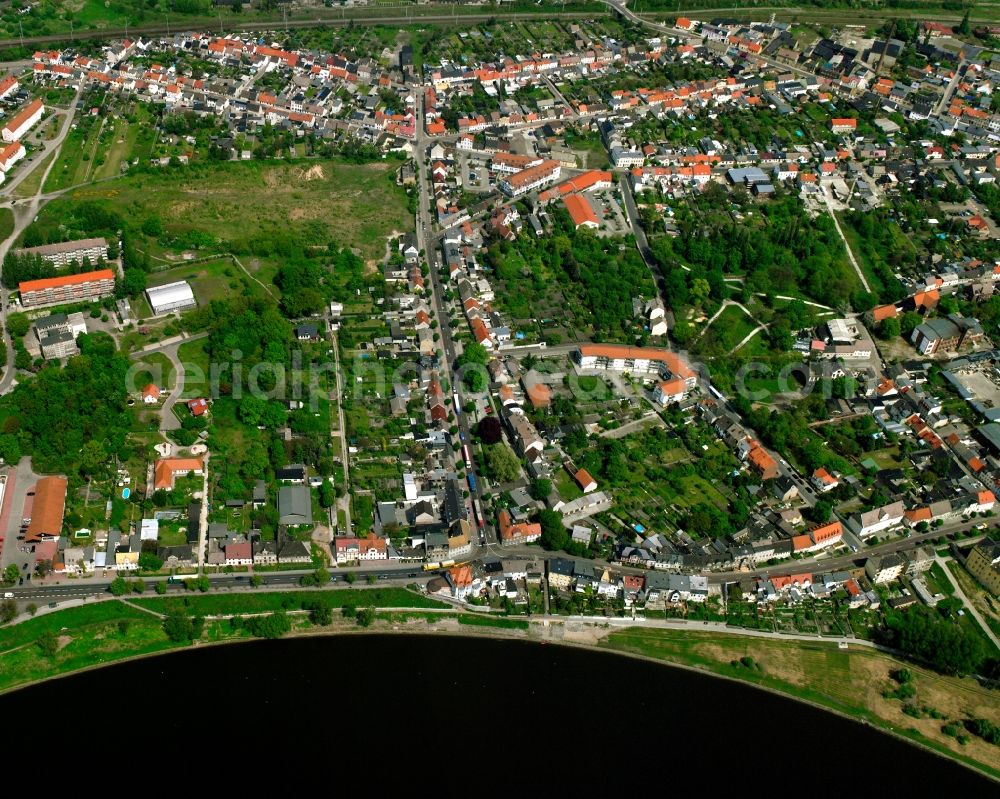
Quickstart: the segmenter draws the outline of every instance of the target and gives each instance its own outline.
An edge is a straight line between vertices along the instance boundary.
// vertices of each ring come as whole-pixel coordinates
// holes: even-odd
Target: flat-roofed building
[[[42,355],[45,359],[64,358],[79,352],[76,342],[76,338],[79,334],[87,332],[86,322],[82,313],[77,312],[69,315],[63,314],[56,314],[36,320],[35,329]]]
[[[103,259],[107,260],[108,245],[104,238],[90,238],[45,245],[22,249],[20,253],[37,255],[58,267],[67,265],[72,262],[82,263],[85,258],[95,263]]]

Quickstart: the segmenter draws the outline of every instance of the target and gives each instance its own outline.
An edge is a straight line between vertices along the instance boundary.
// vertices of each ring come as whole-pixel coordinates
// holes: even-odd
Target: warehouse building
[[[46,540],[57,540],[61,535],[68,481],[64,476],[48,476],[38,480],[35,487],[35,494],[32,508],[31,519],[26,532],[26,543],[31,544]]]
[[[186,281],[178,281],[176,282],[149,288],[146,292],[149,302],[154,314],[158,315],[180,309],[195,307],[196,303],[192,289]]]

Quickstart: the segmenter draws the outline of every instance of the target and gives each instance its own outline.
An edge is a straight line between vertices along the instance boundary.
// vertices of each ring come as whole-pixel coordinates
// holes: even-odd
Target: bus
[[[474,475],[471,471],[467,475],[467,479],[470,490],[474,496],[475,495],[476,489],[476,483]]]
[[[460,405],[459,396],[456,389],[456,391],[453,391],[453,398],[454,410],[457,418],[461,413],[461,409]]]
[[[473,497],[472,507],[474,522],[477,529],[482,530],[484,527],[484,520],[481,514],[477,498]]]
[[[462,450],[463,456],[466,469],[472,469],[472,463],[471,452],[467,443],[462,445]]]

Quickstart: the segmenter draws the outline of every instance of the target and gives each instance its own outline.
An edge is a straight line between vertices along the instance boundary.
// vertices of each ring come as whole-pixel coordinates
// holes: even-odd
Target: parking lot
[[[489,171],[486,164],[481,158],[470,156],[466,154],[459,154],[458,161],[461,184],[464,190],[475,193],[489,193],[492,189],[489,178]]]
[[[992,407],[1000,407],[1000,376],[996,375],[995,369],[991,365],[987,365],[983,368],[970,371],[963,371],[955,373],[957,379],[977,400]]]
[[[8,472],[8,484],[5,493],[0,521],[3,525],[4,540],[1,563],[3,567],[13,563],[17,565],[26,582],[31,572],[34,562],[34,556],[29,545],[19,538],[23,526],[22,521],[31,517],[35,485],[39,477],[32,471],[30,458],[24,458]]]

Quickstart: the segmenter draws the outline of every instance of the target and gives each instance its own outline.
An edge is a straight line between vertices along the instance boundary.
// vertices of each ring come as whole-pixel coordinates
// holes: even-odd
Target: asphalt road
[[[54,582],[50,580],[43,584],[24,586],[4,589],[13,594],[16,601],[28,601],[57,602],[93,596],[105,595],[113,578],[97,578],[85,580],[64,579]],[[358,578],[354,586],[360,588],[367,587],[366,578],[373,575],[376,581],[375,586],[394,581],[422,582],[432,573],[424,572],[420,564],[380,568],[353,571]],[[258,590],[262,590],[268,587],[294,587],[299,585],[302,576],[313,571],[258,572],[264,581]],[[235,575],[209,575],[213,591],[250,588],[250,574]],[[336,585],[346,584],[344,571],[331,575],[331,584]],[[183,584],[175,583],[167,586],[167,593],[182,593],[187,590]],[[152,583],[165,581],[167,578],[143,578],[147,586],[147,593],[152,594]],[[184,575],[187,579],[196,575]]]
[[[11,201],[10,206],[13,212],[15,221],[14,231],[0,244],[0,262],[1,264],[12,245],[34,219],[44,202],[40,200],[42,188],[48,175],[55,166],[57,159],[53,158],[45,170],[35,196],[26,200],[18,202]],[[45,157],[50,153],[58,153],[60,147],[71,129],[77,102],[82,94],[82,86],[77,92],[64,116],[62,124],[55,138],[44,144],[44,150],[39,153],[31,169],[23,169],[0,191],[0,195],[10,197],[12,192],[28,175],[41,168]],[[0,286],[0,313],[3,319],[2,331],[3,341],[6,347],[6,361],[2,378],[0,378],[0,394],[5,394],[13,387],[15,375],[14,362],[15,352],[6,325],[6,320],[9,309],[9,292]]]
[[[416,231],[419,248],[424,251],[429,268],[431,301],[438,321],[443,357],[440,369],[441,376],[448,382],[452,390],[461,394],[461,389],[453,378],[452,368],[457,356],[447,309],[444,297],[445,290],[440,281],[437,254],[438,237],[434,234],[430,200],[430,185],[426,164],[426,149],[431,143],[425,133],[424,123],[423,92],[419,92],[416,107],[416,135],[414,145],[418,167],[418,179],[419,197],[416,224]],[[472,438],[469,415],[461,411],[460,407],[454,409],[461,440],[470,443]],[[483,480],[476,473],[474,459],[466,472],[475,478],[475,491],[470,491],[472,500],[483,512]],[[477,533],[473,531],[473,556],[479,552]],[[487,541],[492,534],[491,526],[483,519]],[[450,403],[454,400],[449,397],[446,401]]]

